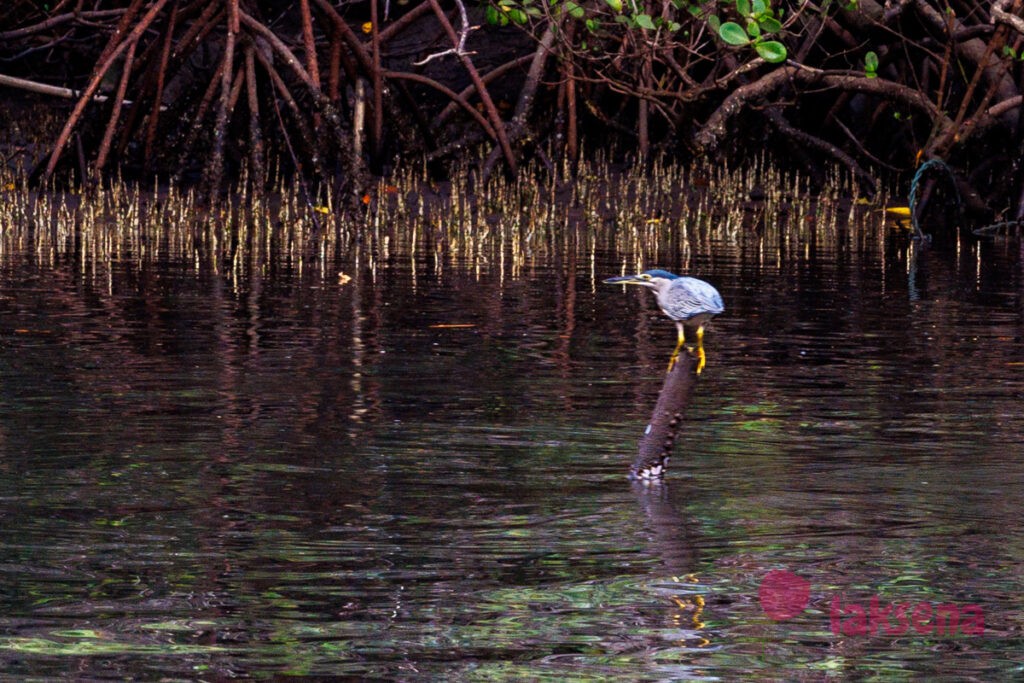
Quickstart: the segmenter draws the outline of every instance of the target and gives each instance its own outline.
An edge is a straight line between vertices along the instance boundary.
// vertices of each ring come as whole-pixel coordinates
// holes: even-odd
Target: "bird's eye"
[[[651,280],[651,276],[648,274],[642,274],[642,278],[645,280]]]

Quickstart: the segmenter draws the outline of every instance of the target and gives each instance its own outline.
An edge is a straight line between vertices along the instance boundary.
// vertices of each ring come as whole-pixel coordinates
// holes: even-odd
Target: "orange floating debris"
[[[447,324],[434,324],[429,326],[429,328],[434,329],[448,329],[471,328],[476,327],[476,324],[470,323],[451,323]]]

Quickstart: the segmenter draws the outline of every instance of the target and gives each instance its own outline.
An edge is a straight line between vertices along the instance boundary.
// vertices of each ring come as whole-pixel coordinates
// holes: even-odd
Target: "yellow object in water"
[[[913,229],[911,208],[907,207],[888,207],[884,210],[887,214],[897,219],[898,227],[908,230],[912,230]]]

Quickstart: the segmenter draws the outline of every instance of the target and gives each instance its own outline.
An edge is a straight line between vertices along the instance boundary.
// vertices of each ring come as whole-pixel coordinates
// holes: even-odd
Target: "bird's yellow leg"
[[[706,356],[703,347],[703,336],[704,328],[702,324],[697,330],[697,346],[698,364],[696,368],[696,374],[699,375],[705,366],[706,362]]]
[[[685,342],[685,331],[682,325],[677,325],[678,335],[677,343],[669,362],[667,372],[671,372],[677,361],[680,351],[683,347]]]

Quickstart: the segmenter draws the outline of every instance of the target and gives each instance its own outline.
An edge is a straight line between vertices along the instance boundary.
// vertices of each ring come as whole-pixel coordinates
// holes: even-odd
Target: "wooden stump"
[[[697,359],[688,352],[682,352],[671,372],[667,373],[649,424],[639,442],[638,452],[630,470],[630,478],[642,481],[651,481],[660,480],[663,476],[673,449],[675,439],[682,426],[683,417],[691,399],[698,377],[696,373]]]

